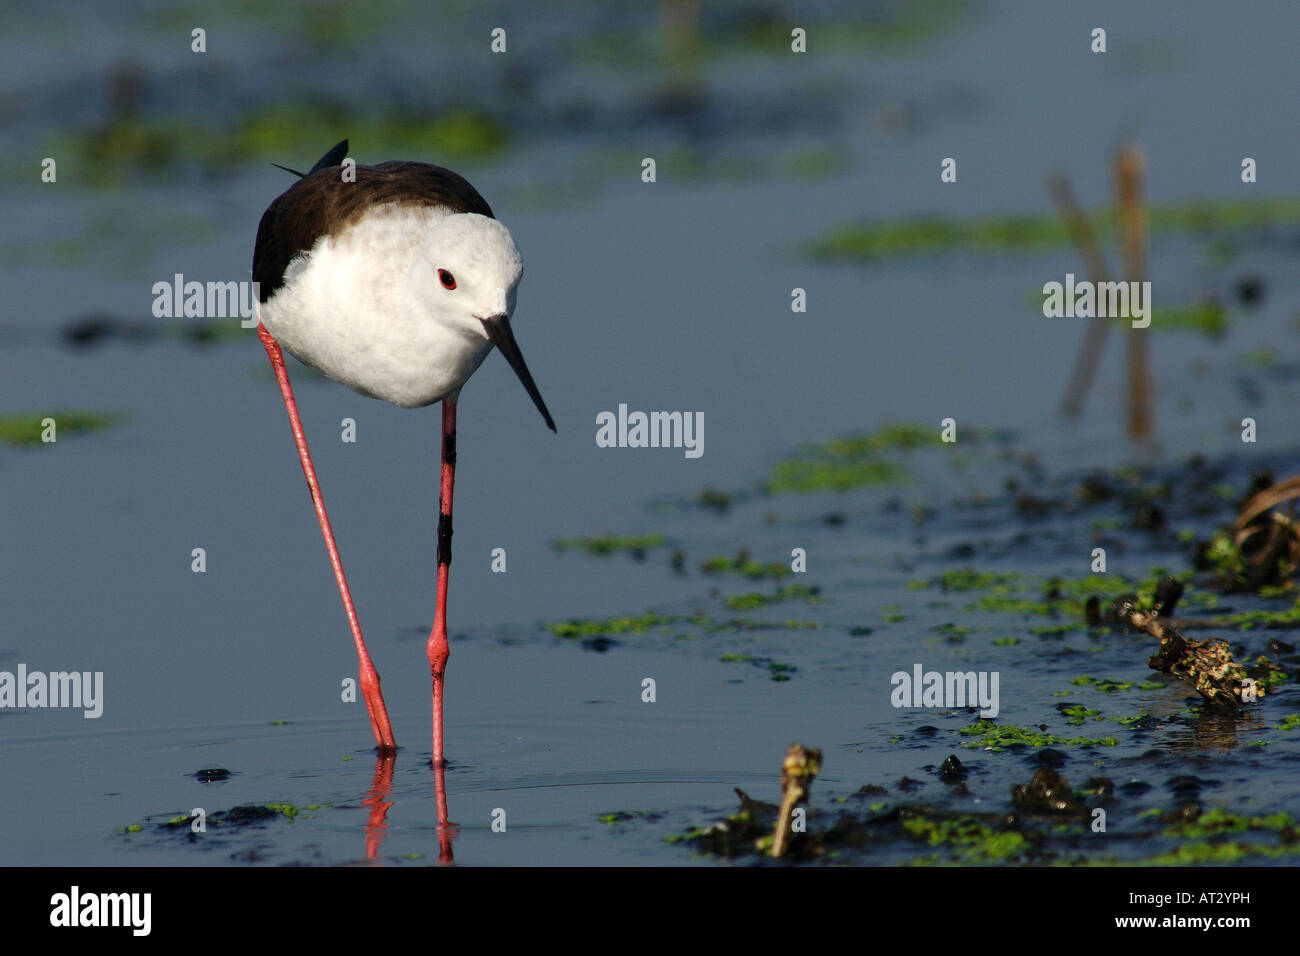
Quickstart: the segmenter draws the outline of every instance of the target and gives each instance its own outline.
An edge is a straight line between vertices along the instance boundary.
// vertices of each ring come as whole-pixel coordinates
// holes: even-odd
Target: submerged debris
[[[1054,770],[1045,767],[1038,770],[1028,785],[1015,785],[1012,789],[1012,800],[1017,809],[1025,813],[1050,813],[1075,816],[1087,814],[1088,809],[1073,800],[1073,793],[1064,777]]]
[[[1160,641],[1159,651],[1147,661],[1152,668],[1191,683],[1210,705],[1235,711],[1245,702],[1250,702],[1265,694],[1265,686],[1249,676],[1245,667],[1233,660],[1229,645],[1221,640],[1189,641],[1155,610],[1145,611],[1136,607],[1132,595],[1125,595],[1115,600],[1107,611],[1105,617],[1151,635]],[[1157,608],[1173,610],[1182,587],[1175,581],[1171,585],[1163,583],[1163,601],[1158,590]]]

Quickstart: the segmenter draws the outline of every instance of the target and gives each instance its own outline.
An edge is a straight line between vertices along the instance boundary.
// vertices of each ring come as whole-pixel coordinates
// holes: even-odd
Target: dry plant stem
[[[782,777],[783,799],[778,813],[771,851],[772,858],[780,858],[786,852],[789,842],[791,816],[796,806],[807,797],[812,781],[819,772],[822,753],[819,749],[810,749],[796,743],[790,745],[783,762]]]
[[[1241,531],[1259,515],[1285,501],[1300,496],[1300,477],[1294,477],[1273,485],[1257,493],[1245,503],[1233,525],[1234,533]]]
[[[1095,284],[1109,281],[1109,271],[1095,234],[1075,198],[1069,183],[1061,173],[1054,173],[1048,177],[1047,187],[1071,240],[1079,252],[1091,281]],[[1093,382],[1110,327],[1110,320],[1098,317],[1089,321],[1082,344],[1073,364],[1069,381],[1060,406],[1061,414],[1073,418],[1080,414]]]
[[[1125,279],[1131,282],[1143,282],[1146,271],[1147,217],[1142,193],[1144,160],[1141,150],[1132,144],[1120,150],[1116,160],[1116,183]],[[1127,350],[1129,393],[1127,432],[1130,438],[1137,440],[1149,438],[1152,432],[1151,407],[1151,380],[1146,329],[1129,329]]]

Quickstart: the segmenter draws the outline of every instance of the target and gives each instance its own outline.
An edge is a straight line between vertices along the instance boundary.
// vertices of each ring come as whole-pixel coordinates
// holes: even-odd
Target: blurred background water
[[[344,136],[362,164],[398,158],[439,162],[468,176],[511,230],[526,260],[515,330],[560,431],[548,433],[504,362],[491,356],[462,394],[448,697],[449,793],[462,863],[685,862],[659,838],[731,805],[730,787],[771,788],[785,743],[798,738],[828,748],[826,786],[852,788],[938,764],[956,743],[899,750],[887,675],[917,659],[920,620],[855,642],[850,632],[896,600],[924,542],[910,523],[879,516],[891,489],[746,498],[721,511],[690,506],[699,489],[755,490],[801,443],[904,421],[1011,433],[1051,476],[1124,463],[1138,454],[1123,438],[1124,366],[1113,340],[1082,420],[1065,425],[1055,412],[1084,324],[1042,316],[1035,298],[1043,283],[1085,271],[1070,244],[899,249],[836,261],[825,242],[853,224],[1054,216],[1044,176],[1061,169],[1089,210],[1111,202],[1113,152],[1127,140],[1143,146],[1151,207],[1257,203],[1277,214],[1242,230],[1225,221],[1153,232],[1148,266],[1157,310],[1215,305],[1226,332],[1151,331],[1157,443],[1143,458],[1173,464],[1189,453],[1295,464],[1298,231],[1295,10],[1288,2],[1051,5],[1007,2],[573,3],[10,3],[1,48],[0,415],[18,422],[62,410],[111,415],[110,426],[0,445],[0,667],[105,672],[105,713],[0,710],[2,863],[342,862],[364,857],[362,796],[372,781],[365,716],[337,692],[356,664],[274,383],[256,336],[235,321],[155,320],[155,282],[247,280],[259,214],[292,180],[270,162],[303,169]],[[361,619],[402,744],[382,860],[434,858],[424,641],[432,618],[438,410],[401,411],[314,377],[295,363],[291,375]],[[749,585],[702,575],[700,560],[746,548],[757,561],[784,563],[802,546],[825,603],[789,611],[815,631],[630,636],[603,652],[556,637],[546,622],[656,613],[688,616]],[[332,807],[234,842],[173,840],[117,831],[147,818],[254,802]],[[704,412],[705,452],[597,448],[595,416],[618,407]],[[661,535],[687,556],[682,575],[659,549],[645,562],[556,551],[554,539],[605,533]],[[963,473],[941,468],[904,501],[997,493],[1006,470],[979,458]],[[1064,547],[1005,558],[1025,571],[1077,568]],[[789,682],[719,658],[731,650],[799,667]],[[632,807],[658,816],[627,833],[597,822],[601,814]],[[1002,685],[1026,710],[1007,718],[1029,723],[1040,696]],[[989,764],[988,794],[1026,774]],[[225,783],[201,784],[191,774],[212,765],[235,772]],[[1244,795],[1259,768],[1219,770]],[[1242,417],[1259,421],[1259,445],[1241,446]],[[790,52],[791,26],[808,29],[808,53]],[[507,835],[488,831],[492,808],[508,809]],[[1242,157],[1258,159],[1259,182],[1241,183]],[[957,158],[958,182],[940,183],[939,162]],[[1089,52],[1093,27],[1107,28],[1108,52]],[[338,441],[342,418],[356,419],[357,443]],[[806,289],[807,313],[791,313],[791,289]],[[657,704],[639,700],[645,676],[657,680]],[[492,549],[507,551],[508,573],[491,573]],[[43,158],[57,160],[57,183],[40,181]],[[192,548],[206,549],[207,572],[191,572]],[[642,158],[656,159],[657,182],[641,181]],[[506,29],[506,53],[490,52],[495,27]]]

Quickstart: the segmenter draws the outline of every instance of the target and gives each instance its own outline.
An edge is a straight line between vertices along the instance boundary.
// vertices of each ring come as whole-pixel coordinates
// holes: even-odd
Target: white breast
[[[287,352],[357,392],[405,407],[428,406],[460,388],[486,356],[492,345],[485,339],[439,323],[412,298],[407,275],[428,229],[448,214],[444,209],[403,205],[378,206],[336,236],[323,236],[307,254],[296,258],[286,270],[284,285],[258,310],[261,321]]]

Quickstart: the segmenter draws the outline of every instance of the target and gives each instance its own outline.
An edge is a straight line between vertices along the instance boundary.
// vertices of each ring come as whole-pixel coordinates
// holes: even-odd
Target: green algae
[[[569,639],[587,637],[647,633],[653,629],[684,623],[700,624],[708,621],[704,616],[664,615],[651,612],[637,617],[621,617],[602,619],[571,619],[566,621],[544,623],[543,627],[558,637]]]
[[[42,435],[45,430],[44,419],[53,419],[55,423],[55,437],[60,440],[65,436],[98,432],[113,426],[125,420],[125,416],[119,413],[108,413],[63,409],[19,415],[0,416],[0,442],[18,447],[35,447],[50,443],[43,442]]]
[[[908,479],[906,471],[898,464],[888,461],[842,462],[790,460],[774,464],[765,488],[771,493],[804,493],[822,491],[845,491],[860,487],[874,487],[904,484]]]
[[[804,444],[791,458],[777,462],[770,471],[765,487],[769,493],[804,493],[822,491],[845,491],[860,487],[904,484],[909,480],[906,469],[885,455],[896,452],[910,452],[925,447],[943,445],[937,428],[914,423],[888,423],[873,431],[839,436],[823,441]]]
[[[1283,730],[1290,730],[1300,728],[1300,714],[1291,714],[1284,718],[1281,723],[1274,725],[1276,729]]]
[[[1143,690],[1154,690],[1163,689],[1167,684],[1157,681],[1134,682],[1104,678],[1097,678],[1090,675],[1084,675],[1071,679],[1070,684],[1077,686],[1088,686],[1103,693],[1114,693],[1136,689]]]
[[[1024,834],[1015,830],[1000,830],[975,817],[964,816],[948,819],[919,816],[909,816],[902,820],[902,827],[907,833],[931,846],[943,846],[955,848],[955,861],[970,865],[1000,863],[1023,857],[1033,852],[1034,846]]]
[[[606,534],[598,536],[559,538],[553,539],[552,546],[556,551],[562,553],[568,550],[580,551],[591,557],[603,557],[620,552],[626,552],[637,558],[643,558],[649,550],[666,546],[667,542],[663,535],[658,534],[636,535],[620,535]]]
[[[586,619],[577,618],[542,623],[543,629],[562,639],[571,640],[590,638],[658,633],[677,629],[679,639],[693,638],[692,630],[707,633],[725,633],[772,630],[812,630],[821,626],[816,622],[795,620],[775,621],[758,621],[741,618],[712,618],[701,611],[691,615],[665,615],[654,612],[648,612],[644,615]]]
[[[981,220],[956,220],[936,216],[836,226],[806,246],[815,259],[846,262],[873,262],[893,258],[956,252],[991,253],[1038,253],[1069,245],[1069,231],[1055,214],[1025,215],[996,216]],[[1148,220],[1150,235],[1183,234],[1199,235],[1230,230],[1258,229],[1300,223],[1300,197],[1267,199],[1198,201],[1150,206]],[[1110,207],[1088,215],[1095,233],[1102,238],[1117,234],[1117,216]]]
[[[190,166],[217,172],[253,160],[282,163],[305,169],[315,157],[302,155],[303,143],[315,143],[321,151],[347,135],[361,165],[390,154],[427,158],[443,163],[483,160],[500,155],[509,145],[508,127],[485,109],[455,108],[438,112],[396,109],[362,110],[345,103],[306,100],[280,103],[246,112],[230,127],[215,127],[191,120],[123,115],[92,131],[66,131],[50,138],[46,154],[63,156],[80,181],[93,186],[117,184],[130,177],[170,175]]]
[[[818,587],[802,585],[786,585],[769,594],[755,592],[724,597],[723,602],[731,610],[751,610],[793,600],[802,600],[808,603],[818,603],[823,601]]]
[[[1058,624],[1056,625],[1046,625],[1036,626],[1029,628],[1029,633],[1036,636],[1053,637],[1058,637],[1066,635],[1083,628],[1084,624]]]
[[[616,811],[598,816],[597,821],[603,825],[612,826],[628,823],[640,820],[653,821],[660,819],[662,814],[653,811],[637,810],[629,810],[627,811]]]
[[[1066,719],[1066,723],[1075,726],[1080,726],[1084,724],[1088,718],[1093,717],[1100,719],[1100,710],[1087,708],[1082,705],[1075,704],[1071,706],[1062,708],[1060,712]]]
[[[980,591],[1008,587],[1019,584],[1023,579],[1021,575],[1012,573],[978,572],[971,568],[967,568],[946,570],[932,580],[909,582],[908,586],[913,589],[937,587],[945,591],[958,592]]]
[[[1070,745],[1092,747],[1108,747],[1118,745],[1119,741],[1112,737],[1096,738],[1062,738],[1039,730],[1011,725],[1002,725],[983,719],[959,729],[958,733],[964,736],[977,736],[977,740],[964,742],[963,746],[968,749],[988,748],[996,753],[1017,745],[1039,748],[1060,745]]]
[[[1262,830],[1287,835],[1294,839],[1300,837],[1295,820],[1286,812],[1279,812],[1264,816],[1249,816],[1233,813],[1221,808],[1212,808],[1201,813],[1189,820],[1178,819],[1170,823],[1164,832],[1165,836],[1184,838],[1201,839],[1229,833],[1242,833]]]
[[[752,580],[775,579],[787,577],[794,573],[788,566],[778,563],[763,563],[751,559],[747,552],[742,551],[735,557],[716,556],[705,561],[699,566],[705,574],[736,575]]]

